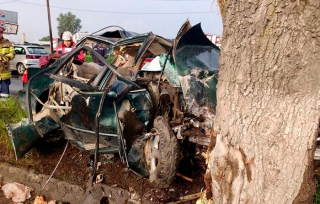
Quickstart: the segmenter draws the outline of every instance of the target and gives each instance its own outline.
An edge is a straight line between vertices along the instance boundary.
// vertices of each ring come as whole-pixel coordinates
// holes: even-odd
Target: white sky
[[[57,28],[57,18],[60,13],[64,14],[70,11],[74,15],[81,20],[82,27],[81,31],[91,33],[108,26],[113,25],[121,26],[126,30],[133,31],[139,33],[152,32],[163,37],[170,38],[174,38],[182,24],[189,18],[192,25],[200,23],[204,32],[206,33],[222,35],[222,21],[217,6],[216,1],[212,0],[50,0],[50,7],[52,30],[53,37],[58,37]],[[49,31],[46,0],[0,0],[0,9],[5,10],[18,12],[18,21],[19,27],[17,35],[3,35],[8,39],[15,42],[21,42],[23,32],[26,36],[26,41],[36,41],[45,36],[49,36]]]

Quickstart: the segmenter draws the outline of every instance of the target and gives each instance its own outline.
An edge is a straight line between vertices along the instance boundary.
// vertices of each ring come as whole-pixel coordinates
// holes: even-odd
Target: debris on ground
[[[35,199],[33,204],[70,204],[66,202],[56,201],[58,200],[52,200],[48,202],[44,200],[46,199],[42,196],[37,196]]]
[[[3,186],[2,187],[1,189],[3,190],[4,194],[7,199],[12,199],[13,202],[17,203],[21,203],[25,201],[30,198],[31,198],[31,191],[35,190],[33,188],[19,183],[14,182],[12,183],[8,183]]]
[[[193,194],[192,194],[181,197],[180,197],[178,201],[172,202],[168,204],[173,204],[184,203],[188,201],[194,200],[200,198],[203,193],[201,192]]]
[[[47,204],[47,203],[44,198],[43,196],[37,196],[35,199],[33,204]]]

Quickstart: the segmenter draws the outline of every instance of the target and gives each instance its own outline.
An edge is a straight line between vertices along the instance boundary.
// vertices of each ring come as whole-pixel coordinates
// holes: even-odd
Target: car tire
[[[17,67],[17,72],[19,75],[23,75],[24,72],[26,68],[25,68],[24,64],[20,63],[18,63],[16,69]]]
[[[175,177],[178,165],[179,149],[178,142],[169,124],[169,117],[158,116],[154,121],[154,127],[157,132],[156,136],[152,136],[148,141],[145,147],[145,151],[148,169],[150,174],[149,179],[150,183],[156,187],[163,188],[167,188],[171,184]],[[154,161],[153,166],[151,161],[153,157]],[[156,148],[158,145],[158,149]]]

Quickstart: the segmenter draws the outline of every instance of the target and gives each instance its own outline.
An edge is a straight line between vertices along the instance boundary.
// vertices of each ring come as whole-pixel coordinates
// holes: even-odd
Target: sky
[[[57,18],[60,13],[64,14],[70,11],[74,15],[81,20],[82,29],[79,31],[92,33],[110,25],[115,25],[120,26],[126,30],[133,31],[139,33],[153,32],[155,34],[168,38],[174,38],[183,23],[188,19],[192,26],[201,23],[202,30],[206,33],[220,35],[222,34],[222,21],[216,1],[212,0],[49,0],[52,30],[53,37],[58,37],[57,24],[58,26]],[[21,43],[22,39],[22,32],[26,37],[26,41],[37,41],[45,36],[49,36],[49,29],[47,9],[47,0],[0,0],[0,10],[4,10],[13,11],[18,13],[18,22],[19,26],[17,35],[4,35],[5,38],[17,43]]]

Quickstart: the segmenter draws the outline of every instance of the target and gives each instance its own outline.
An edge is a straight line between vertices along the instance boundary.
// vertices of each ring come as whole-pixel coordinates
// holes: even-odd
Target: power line
[[[1,2],[0,4],[5,4],[14,2],[16,0],[11,0],[13,1]]]
[[[93,10],[83,9],[70,8],[54,6],[49,6],[52,8],[64,9],[71,10],[82,11],[87,12],[104,13],[122,14],[129,14],[146,15],[144,14],[153,15],[163,15],[168,14],[172,15],[187,14],[198,14],[215,13],[220,13],[217,11],[208,11],[190,12],[175,12],[159,13],[141,12],[128,12],[110,11]],[[16,1],[27,4],[41,6],[46,6],[46,5],[34,3],[26,2],[20,0],[16,0]],[[10,2],[6,2],[4,3],[8,3]]]

